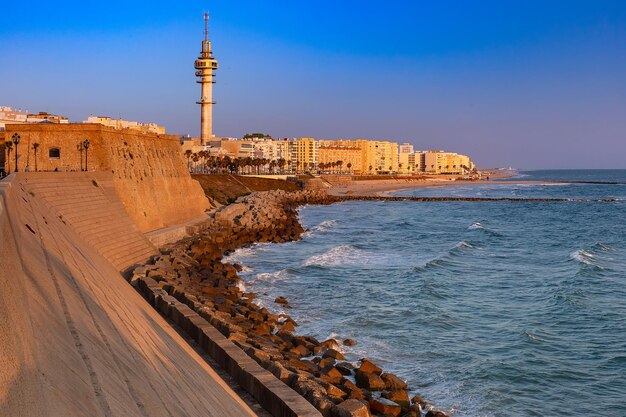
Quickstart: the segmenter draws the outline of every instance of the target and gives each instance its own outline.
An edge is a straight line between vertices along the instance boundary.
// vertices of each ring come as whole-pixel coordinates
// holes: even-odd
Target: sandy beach
[[[398,191],[419,188],[423,188],[468,185],[510,185],[514,184],[521,185],[532,185],[541,184],[544,182],[530,181],[513,181],[479,180],[474,181],[466,180],[452,180],[418,179],[414,180],[404,179],[386,179],[383,180],[353,181],[349,183],[333,185],[328,190],[328,194],[339,196],[385,196]]]

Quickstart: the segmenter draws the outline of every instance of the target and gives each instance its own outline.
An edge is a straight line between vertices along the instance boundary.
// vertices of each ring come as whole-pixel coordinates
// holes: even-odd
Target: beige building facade
[[[166,134],[166,127],[151,123],[144,123],[119,119],[113,119],[107,116],[96,116],[90,115],[83,123],[99,124],[117,129],[130,129],[145,133]]]
[[[447,152],[440,150],[428,151],[424,152],[424,172],[431,174],[466,174],[473,170],[475,167],[469,156],[455,153]]]
[[[301,138],[296,140],[296,170],[300,172],[312,171],[317,170],[319,161],[318,160],[319,142],[312,138]]]
[[[339,168],[343,172],[358,175],[362,172],[362,149],[353,144],[345,143],[350,141],[334,140],[319,140],[318,158],[318,162],[322,167],[322,164],[330,164],[338,162],[341,162],[341,166],[335,169],[336,172]]]
[[[7,106],[0,106],[0,130],[5,129],[7,124],[32,123],[46,123],[65,124],[69,123],[69,119],[64,116],[56,115],[45,112],[34,113],[30,113],[20,110],[16,110]]]

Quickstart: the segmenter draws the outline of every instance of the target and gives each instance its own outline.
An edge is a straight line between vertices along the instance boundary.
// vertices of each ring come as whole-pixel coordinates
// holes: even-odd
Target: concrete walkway
[[[98,249],[85,241],[86,235],[80,232],[53,207],[57,203],[38,195],[31,182],[18,175],[0,182],[0,357],[0,416],[25,417],[51,416],[66,417],[92,416],[113,417],[252,416],[253,412],[224,382],[215,372],[121,276],[117,269],[101,252],[116,245]],[[70,193],[73,184],[77,191],[95,187],[86,175],[58,174],[68,177],[64,193]],[[85,231],[89,230],[89,218],[81,220]]]

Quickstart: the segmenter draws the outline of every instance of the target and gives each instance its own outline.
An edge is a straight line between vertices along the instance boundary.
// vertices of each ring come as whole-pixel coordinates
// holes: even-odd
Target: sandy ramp
[[[29,176],[8,178],[0,183],[0,362],[0,416],[57,416],[61,417],[82,416],[244,416],[254,414],[167,323],[142,299],[98,249],[86,242],[84,233],[80,233],[43,198],[38,195]],[[76,175],[77,189],[83,189],[92,179]],[[94,209],[107,211],[105,206]]]

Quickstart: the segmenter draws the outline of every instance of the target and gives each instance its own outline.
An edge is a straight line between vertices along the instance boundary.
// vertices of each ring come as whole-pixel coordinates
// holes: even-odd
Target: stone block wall
[[[146,232],[184,222],[201,216],[210,206],[199,184],[189,175],[177,136],[146,133],[125,129],[115,129],[96,124],[15,124],[6,126],[5,138],[17,133],[22,137],[18,149],[18,170],[23,171],[81,171],[87,165],[88,171],[107,171],[113,174],[116,192],[130,216],[142,232]],[[81,144],[87,139],[91,144],[86,152]]]

